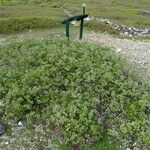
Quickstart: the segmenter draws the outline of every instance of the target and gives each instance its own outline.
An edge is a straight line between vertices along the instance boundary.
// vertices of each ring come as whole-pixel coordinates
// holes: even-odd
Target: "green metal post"
[[[83,7],[83,14],[85,14],[85,7]]]
[[[65,24],[66,30],[66,36],[68,39],[69,41],[69,22],[68,20]]]
[[[83,29],[84,19],[81,19],[80,28],[80,35],[79,39],[82,40],[83,34]]]
[[[83,31],[84,19],[81,19],[80,28],[80,35],[79,39],[82,40],[83,36]],[[83,6],[83,14],[85,14],[85,6]]]
[[[62,22],[65,26],[65,35],[68,39],[68,41],[70,36],[69,33],[69,26],[70,22],[74,20],[78,21],[82,21],[80,23],[80,32],[79,39],[82,40],[83,34],[83,28],[84,22],[84,18],[88,17],[88,14],[83,14],[81,15],[70,17]]]

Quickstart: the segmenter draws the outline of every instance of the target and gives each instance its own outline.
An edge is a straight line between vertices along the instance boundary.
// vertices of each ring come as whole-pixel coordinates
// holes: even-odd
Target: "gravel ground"
[[[117,52],[122,54],[130,61],[136,64],[138,68],[139,68],[141,73],[146,79],[150,79],[150,40],[141,41],[137,40],[125,39],[116,38],[106,34],[102,34],[90,33],[89,34],[85,34],[84,40],[93,43],[97,43],[102,44],[105,46],[111,47],[111,48]]]
[[[53,136],[57,134],[53,133],[52,132],[49,126],[45,125],[28,125],[24,123],[20,122],[18,124],[12,121],[11,123],[11,121],[8,123],[7,128],[7,133],[1,136],[0,137],[0,150],[38,150],[58,150],[59,145],[57,144],[59,143],[54,142],[54,138]],[[9,129],[8,131],[8,126],[9,124]],[[58,139],[57,139],[58,141],[60,140]]]

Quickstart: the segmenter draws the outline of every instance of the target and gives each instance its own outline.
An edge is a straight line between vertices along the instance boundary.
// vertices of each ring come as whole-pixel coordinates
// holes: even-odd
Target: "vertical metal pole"
[[[81,19],[80,28],[80,34],[79,39],[82,40],[83,36],[83,31],[84,19]],[[84,7],[85,3],[83,6],[83,14],[85,14],[85,5]]]
[[[83,29],[84,19],[81,19],[80,28],[80,35],[79,39],[82,40],[83,34]]]
[[[83,7],[83,14],[85,14],[85,7]]]
[[[65,24],[66,30],[66,36],[68,39],[69,41],[69,22],[68,20]]]

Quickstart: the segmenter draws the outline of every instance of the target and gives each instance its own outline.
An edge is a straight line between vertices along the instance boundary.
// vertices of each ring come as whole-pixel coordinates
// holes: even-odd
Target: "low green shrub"
[[[0,5],[8,5],[19,4],[17,3],[22,4],[23,4],[27,2],[29,0],[1,0],[0,3]]]
[[[112,34],[119,34],[117,30],[109,25],[108,25],[104,23],[98,22],[96,20],[92,20],[94,21],[86,22],[85,26],[91,29],[92,30],[96,31],[105,32]]]
[[[52,126],[60,129],[66,143],[76,144],[96,142],[104,138],[106,132],[111,136],[121,149],[137,147],[142,150],[148,149],[150,139],[149,135],[150,127],[149,116],[150,96],[149,85],[144,84],[129,74],[125,64],[121,57],[109,49],[94,45],[75,42],[64,40],[55,40],[38,42],[34,41],[29,41],[3,47],[0,51],[0,101],[6,104],[5,111],[5,117],[20,120],[42,121],[49,120]]]
[[[141,12],[137,9],[125,9],[122,11],[126,14],[135,15],[137,15]]]
[[[31,17],[29,18],[14,18],[0,19],[0,34],[5,34],[15,32],[23,31],[27,29],[44,28],[50,28],[54,27],[59,26],[60,23],[57,21],[53,19],[45,18],[41,18]]]

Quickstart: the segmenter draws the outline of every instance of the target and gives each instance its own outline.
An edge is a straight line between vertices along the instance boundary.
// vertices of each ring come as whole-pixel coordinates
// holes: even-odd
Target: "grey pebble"
[[[0,135],[1,137],[4,133],[4,125],[3,127],[2,123],[0,123]]]

